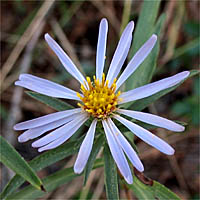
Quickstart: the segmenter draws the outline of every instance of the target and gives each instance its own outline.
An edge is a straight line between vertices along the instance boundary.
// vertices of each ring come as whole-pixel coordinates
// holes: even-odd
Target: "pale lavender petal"
[[[132,147],[128,142],[125,137],[124,137],[120,131],[109,117],[108,119],[108,123],[117,141],[128,157],[130,161],[131,161],[133,165],[137,170],[141,172],[144,171],[144,168],[142,163],[139,158],[137,154]]]
[[[84,123],[86,120],[87,122],[88,117],[85,118],[80,122],[79,123],[77,126],[72,129],[69,130],[72,130],[68,132],[63,135],[59,138],[53,141],[45,146],[42,147],[37,150],[40,152],[51,149],[53,149],[57,147],[62,144],[72,136]]]
[[[189,71],[185,71],[175,75],[158,81],[148,84],[132,90],[123,93],[118,97],[123,99],[118,103],[120,104],[136,100],[144,98],[150,96],[163,90],[174,86],[182,81],[189,76],[190,72]]]
[[[61,119],[52,122],[35,128],[30,129],[26,131],[18,137],[18,141],[21,142],[25,142],[31,139],[33,139],[40,136],[41,135],[45,133],[50,130],[54,129],[67,123],[74,119],[78,114],[79,116],[79,113],[75,114],[74,114],[68,117]]]
[[[95,131],[96,127],[97,121],[98,120],[94,119],[88,131],[84,140],[81,145],[76,161],[74,165],[74,172],[80,174],[83,170],[84,169],[87,162],[92,149],[94,138]]]
[[[27,89],[29,89],[35,92],[52,97],[58,98],[62,98],[76,100],[80,100],[80,98],[76,95],[65,92],[57,88],[51,88],[51,86],[47,85],[43,85],[39,82],[23,81],[17,81],[16,80],[15,85],[23,87]]]
[[[67,117],[76,113],[81,113],[82,111],[82,109],[81,108],[77,108],[75,109],[74,109],[63,111],[58,112],[50,114],[37,118],[23,122],[16,124],[14,127],[15,130],[22,130],[35,128],[52,122]]]
[[[108,29],[108,23],[106,19],[105,18],[101,20],[99,29],[99,33],[97,46],[96,59],[96,78],[100,80],[100,81],[102,80],[102,76],[104,67],[105,60],[106,48],[107,35]]]
[[[113,82],[115,77],[116,78],[117,77],[128,54],[128,52],[130,48],[132,38],[132,34],[134,27],[134,23],[132,20],[126,27],[124,31],[123,32],[117,47],[114,54],[113,58],[110,65],[106,79],[107,80],[109,80],[109,85],[110,87]]]
[[[83,114],[81,114],[75,117],[73,120],[50,133],[36,141],[32,143],[32,147],[36,148],[39,147],[43,146],[61,137],[62,135],[67,134],[73,132],[73,129],[76,129],[77,126],[88,117],[87,116],[84,112]]]
[[[172,155],[174,154],[174,150],[171,146],[161,139],[147,130],[141,127],[136,124],[132,123],[132,122],[125,119],[118,115],[114,115],[116,116],[112,116],[126,126],[128,129],[141,139],[150,145],[154,147],[160,151],[168,155]]]
[[[22,74],[19,76],[19,80],[22,81],[26,81],[32,83],[33,85],[36,84],[40,84],[41,86],[45,86],[51,89],[56,89],[54,90],[62,91],[68,94],[73,96],[78,99],[77,96],[76,92],[70,89],[58,84],[48,80],[34,76],[30,74]]]
[[[117,142],[111,130],[110,129],[106,120],[103,120],[102,122],[106,136],[109,147],[112,155],[121,173],[127,182],[127,183],[132,184],[133,182],[133,180],[130,168],[123,152],[120,146]]]
[[[133,75],[132,74],[137,68],[144,60],[149,54],[154,46],[157,40],[157,36],[154,34],[153,34],[150,39],[147,40],[144,44],[136,53],[130,61],[125,69],[121,75],[116,83],[117,87],[116,86],[116,90],[127,80],[129,76]]]
[[[59,45],[57,43],[49,34],[45,34],[45,39],[46,41],[50,47],[58,57],[61,62],[67,71],[76,79],[82,84],[84,84],[85,79],[78,69],[77,68],[72,61]]]
[[[147,113],[146,113],[135,111],[121,109],[117,109],[117,112],[121,114],[123,114],[138,120],[146,123],[154,125],[160,127],[165,128],[172,131],[180,132],[184,131],[185,127],[174,122],[170,120],[166,119],[162,117]]]

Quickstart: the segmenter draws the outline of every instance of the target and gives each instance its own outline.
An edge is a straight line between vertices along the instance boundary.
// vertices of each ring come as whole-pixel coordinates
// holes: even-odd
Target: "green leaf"
[[[55,149],[50,150],[38,156],[32,160],[30,161],[29,165],[36,171],[38,171],[58,161],[63,159],[68,156],[75,154],[79,149],[83,139],[83,137],[82,137],[77,140],[72,142],[68,142],[62,145]],[[25,180],[20,176],[19,175],[15,175],[9,182],[6,186],[1,194],[1,199],[3,199],[13,192],[15,190],[24,183]]]
[[[200,71],[198,70],[192,70],[191,69],[190,74],[188,77],[178,84],[170,88],[168,88],[157,93],[153,95],[136,101],[132,103],[130,107],[128,108],[131,109],[132,109],[140,111],[144,109],[149,105],[158,99],[165,95],[174,90],[186,80],[191,77],[200,73]]]
[[[26,93],[30,96],[39,101],[45,104],[58,111],[61,111],[70,109],[74,108],[73,106],[65,102],[55,98],[44,95],[34,92],[27,91]]]
[[[65,184],[69,182],[76,177],[80,175],[76,174],[74,174],[73,169],[73,167],[65,169],[64,169],[57,172],[43,179],[44,186],[48,192],[52,191],[61,185]],[[10,195],[6,198],[7,200],[10,199],[36,199],[45,195],[45,193],[41,191],[36,190],[35,188],[31,186],[28,186],[26,187],[20,191]],[[102,159],[97,159],[95,162],[93,169],[100,167],[103,166],[103,162]]]
[[[101,148],[104,141],[104,136],[102,135],[100,135],[96,140],[94,143],[91,153],[86,165],[84,173],[84,186],[86,183],[88,178],[93,166],[97,155],[100,150],[100,148]]]
[[[106,144],[104,148],[104,170],[105,178],[106,193],[107,199],[119,199],[118,184],[117,175],[117,171],[115,163],[112,157],[107,144]]]
[[[30,182],[34,187],[40,190],[43,189],[43,186],[41,181],[34,171],[33,170],[28,164],[13,147],[8,143],[7,142],[4,138],[0,136],[1,152],[0,161],[6,166],[11,169],[17,174],[18,174],[23,177],[26,181]]]
[[[127,184],[128,188],[132,190],[135,196],[140,200],[146,200],[155,199],[153,188],[152,186],[144,184],[135,176],[133,178],[133,184],[129,185],[130,184]]]
[[[132,185],[128,185],[126,182],[127,187],[132,190],[134,194],[138,199],[145,200],[154,199],[165,200],[167,199],[180,200],[180,198],[178,196],[163,185],[159,183],[156,181],[152,181],[152,185],[145,184],[140,181],[135,175],[134,177],[133,183]]]
[[[174,193],[163,185],[156,181],[154,181],[153,186],[155,193],[155,197],[156,197],[160,200],[172,199],[175,200],[180,200],[180,198]]]
[[[129,59],[133,57],[133,56],[136,52],[144,43],[151,35],[153,32],[159,35],[163,24],[164,22],[164,15],[162,15],[158,21],[158,22],[154,28],[156,18],[158,13],[160,2],[160,0],[157,1],[144,1],[143,4],[142,8],[136,28],[133,41],[133,44],[129,55],[130,55]],[[126,90],[129,90],[140,86],[145,84],[149,81],[150,81],[155,68],[157,58],[159,51],[159,41],[157,41],[157,43],[152,51],[142,64],[138,67],[136,71],[130,76],[126,82]]]
[[[66,169],[58,171],[58,172],[43,179],[43,183],[48,193],[49,192],[53,190],[57,187],[72,180],[74,178],[78,176],[79,175],[74,174],[72,166],[71,168]],[[33,187],[29,186],[27,186],[27,187],[18,192],[11,195],[6,198],[6,200],[11,199],[36,199],[45,195],[45,192],[35,190]]]

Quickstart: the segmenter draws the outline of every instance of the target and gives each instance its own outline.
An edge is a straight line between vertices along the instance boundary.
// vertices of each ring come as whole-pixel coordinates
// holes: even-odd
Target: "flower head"
[[[126,27],[122,35],[118,44],[109,68],[107,76],[103,73],[106,51],[107,34],[108,30],[108,24],[106,19],[102,19],[100,25],[97,47],[96,62],[96,76],[94,76],[92,81],[90,77],[84,77],[58,44],[47,34],[45,34],[45,39],[50,47],[55,53],[67,71],[76,79],[81,83],[80,91],[76,92],[70,89],[50,81],[27,74],[21,74],[18,81],[14,82],[17,85],[48,96],[67,99],[77,100],[78,108],[54,113],[31,120],[19,123],[14,126],[14,130],[27,130],[18,137],[19,142],[24,142],[38,137],[51,130],[53,131],[32,143],[32,146],[38,148],[39,152],[55,148],[63,143],[67,140],[91,117],[93,120],[81,146],[74,166],[75,173],[81,173],[85,167],[91,151],[95,135],[96,126],[98,121],[102,123],[107,141],[112,155],[122,175],[130,185],[133,181],[131,171],[125,155],[125,153],[134,167],[141,171],[145,170],[137,154],[115,124],[112,119],[113,118],[119,121],[137,136],[153,147],[168,155],[174,154],[174,149],[164,141],[145,129],[119,115],[125,115],[134,119],[173,131],[183,131],[184,127],[174,122],[155,115],[142,112],[120,109],[118,105],[150,96],[160,91],[173,86],[185,79],[189,75],[188,71],[182,72],[176,75],[140,87],[126,92],[120,92],[119,88],[126,80],[137,68],[141,64],[151,51],[157,41],[157,36],[153,34],[143,45],[132,58],[125,69],[119,77],[118,76],[126,58],[132,41],[132,34],[134,27],[134,23],[130,22]]]
[[[105,119],[116,110],[119,99],[120,92],[119,90],[116,94],[115,92],[116,88],[116,78],[110,87],[108,85],[108,79],[105,83],[105,74],[103,74],[101,83],[94,75],[94,79],[92,83],[91,80],[88,76],[86,79],[87,80],[87,84],[85,84],[85,86],[81,84],[81,89],[82,95],[79,93],[77,93],[77,96],[81,99],[83,104],[78,103],[78,105],[95,118],[101,119]],[[87,90],[87,86],[88,84],[88,88]]]

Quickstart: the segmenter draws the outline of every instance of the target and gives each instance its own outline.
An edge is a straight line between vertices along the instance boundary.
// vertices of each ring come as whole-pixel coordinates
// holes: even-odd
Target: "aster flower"
[[[162,152],[168,155],[174,154],[174,150],[171,146],[161,139],[147,130],[121,116],[124,115],[143,122],[170,130],[179,132],[184,131],[184,127],[172,121],[155,115],[142,112],[120,109],[118,105],[137,100],[150,96],[158,92],[171,87],[177,84],[183,80],[189,75],[188,71],[182,72],[168,78],[163,79],[129,91],[120,93],[119,88],[145,59],[151,51],[158,37],[154,34],[148,39],[132,58],[120,76],[119,73],[126,58],[131,44],[134,25],[133,20],[127,25],[120,39],[110,65],[107,76],[103,73],[106,51],[107,34],[108,30],[108,24],[106,19],[102,19],[100,24],[96,57],[96,76],[93,77],[93,81],[88,77],[83,76],[68,56],[56,42],[51,38],[49,34],[45,34],[45,39],[49,46],[55,53],[67,71],[76,79],[81,83],[80,91],[76,92],[68,88],[44,79],[28,74],[21,74],[18,81],[14,84],[48,96],[59,98],[77,100],[79,108],[72,109],[54,113],[31,120],[19,123],[14,126],[14,130],[27,130],[17,138],[19,142],[24,142],[38,137],[49,131],[53,131],[32,143],[32,147],[38,148],[39,152],[55,148],[62,144],[72,136],[89,118],[93,119],[88,131],[80,148],[74,167],[75,173],[81,173],[85,166],[89,157],[93,144],[97,122],[102,123],[109,148],[117,166],[127,183],[131,184],[133,180],[130,168],[125,155],[126,155],[136,169],[142,172],[144,169],[143,165],[135,151],[114,123],[112,118],[116,119],[125,126],[133,133],[147,143]]]

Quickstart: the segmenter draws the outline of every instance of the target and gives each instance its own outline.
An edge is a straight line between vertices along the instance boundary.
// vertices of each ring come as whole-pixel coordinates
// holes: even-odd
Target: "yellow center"
[[[120,95],[120,91],[116,94],[115,95],[116,85],[116,78],[113,83],[109,88],[108,85],[108,81],[109,80],[105,81],[105,74],[103,74],[101,83],[94,75],[93,78],[93,83],[89,77],[86,77],[87,83],[87,85],[85,82],[85,85],[81,84],[81,90],[83,95],[77,92],[77,96],[81,99],[83,104],[79,103],[78,104],[78,105],[94,117],[97,118],[105,118],[114,111],[116,110],[116,104],[117,106],[119,100],[118,97]]]

